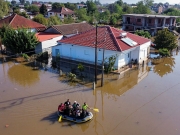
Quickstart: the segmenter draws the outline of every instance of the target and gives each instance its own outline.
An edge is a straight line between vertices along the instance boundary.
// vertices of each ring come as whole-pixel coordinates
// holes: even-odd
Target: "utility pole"
[[[106,43],[104,43],[103,50],[102,63],[102,70],[101,83],[101,88],[104,84],[104,56],[106,47]],[[106,30],[104,42],[106,42],[107,27],[106,29]]]
[[[103,58],[102,63],[102,71],[101,84],[101,88],[104,84],[104,59],[105,47],[103,49],[103,56],[102,60]]]
[[[96,35],[95,48],[95,84],[97,84],[97,27],[98,27],[96,23]]]

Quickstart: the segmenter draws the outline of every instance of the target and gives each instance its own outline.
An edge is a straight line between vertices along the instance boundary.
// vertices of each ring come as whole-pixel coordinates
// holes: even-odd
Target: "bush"
[[[163,49],[159,49],[159,54],[162,56],[170,56],[170,54],[168,50],[169,49],[164,48]]]
[[[78,69],[80,72],[84,71],[84,66],[80,63],[79,62],[77,69],[78,67]]]
[[[68,75],[69,80],[72,82],[74,82],[76,79],[76,75],[70,72]]]
[[[23,53],[22,56],[24,59],[28,60],[29,58],[29,56],[27,54]]]

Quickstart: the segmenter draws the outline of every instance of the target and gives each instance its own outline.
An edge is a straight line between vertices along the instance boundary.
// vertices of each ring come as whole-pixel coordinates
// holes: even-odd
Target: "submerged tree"
[[[157,49],[161,49],[165,48],[169,51],[171,51],[177,47],[177,40],[176,36],[171,33],[168,29],[164,29],[159,31],[158,32],[155,38],[154,39],[154,43],[156,44],[155,48]]]
[[[34,32],[32,32],[28,29],[17,29],[15,30],[11,28],[7,28],[5,32],[4,31],[4,36],[2,40],[3,43],[6,47],[8,49],[14,53],[19,53],[23,52],[21,53],[28,51],[32,49],[34,49],[38,42],[37,38],[36,37]]]
[[[117,55],[114,55],[108,58],[105,58],[105,72],[108,73],[112,71],[113,69],[113,67],[116,61]]]

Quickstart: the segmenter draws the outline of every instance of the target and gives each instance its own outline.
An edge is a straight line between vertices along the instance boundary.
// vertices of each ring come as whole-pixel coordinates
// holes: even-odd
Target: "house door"
[[[60,54],[60,53],[59,49],[55,49],[55,56],[61,55]]]
[[[70,59],[76,59],[76,52],[75,48],[71,47],[73,48],[70,48]]]

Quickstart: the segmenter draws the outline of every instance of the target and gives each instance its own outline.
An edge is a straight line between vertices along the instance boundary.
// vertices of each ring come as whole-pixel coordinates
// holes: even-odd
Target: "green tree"
[[[143,3],[143,1],[141,1],[137,3],[137,7],[136,8],[132,8],[134,9],[133,12],[137,14],[150,14],[151,11],[150,11],[149,7],[145,6]]]
[[[114,55],[108,58],[105,58],[105,72],[108,73],[112,71],[113,69],[113,67],[116,61],[117,55]]]
[[[9,9],[8,2],[4,1],[5,0],[0,0],[0,19],[1,19],[6,15],[8,14]]]
[[[31,5],[28,7],[28,11],[34,13],[32,14],[37,14],[39,11],[39,7],[35,5],[31,4],[33,5]]]
[[[74,20],[71,16],[67,16],[69,17],[64,18],[64,22],[65,24],[69,24],[74,22]]]
[[[144,5],[147,7],[151,7],[153,5],[154,1],[155,0],[143,0]]]
[[[109,10],[105,10],[107,11],[100,13],[99,17],[100,21],[100,23],[107,24],[109,24],[111,15]]]
[[[172,16],[180,16],[180,11],[178,9],[172,8],[167,9],[165,12],[164,10],[164,14]],[[180,18],[176,18],[176,22],[180,22]]]
[[[52,4],[52,9],[57,9],[61,7],[64,7],[64,4],[63,4],[56,2]]]
[[[122,0],[120,0],[116,1],[117,4],[122,7],[124,4]]]
[[[58,25],[62,24],[62,23],[61,19],[57,16],[50,16],[50,18],[48,18],[48,24],[49,26],[54,25]]]
[[[36,37],[34,32],[32,32],[28,29],[17,29],[15,30],[11,28],[7,28],[7,29],[4,34],[4,36],[2,40],[3,44],[5,45],[7,49],[11,50],[13,53],[17,53],[26,52],[30,50],[30,49],[34,49],[38,42],[37,38]]]
[[[40,23],[47,26],[48,24],[48,20],[41,14],[36,15],[33,19],[33,21]]]
[[[87,15],[87,10],[84,8],[82,8],[78,10],[75,10],[76,18],[77,16],[78,20],[83,21],[89,21],[89,17]]]
[[[89,14],[93,14],[97,9],[96,4],[92,1],[87,0],[89,1],[86,2],[87,8],[87,13]]]
[[[118,15],[122,15],[122,7],[117,4],[115,4],[114,8],[114,12],[120,14]]]
[[[25,18],[29,18],[29,17],[26,12],[22,12],[18,13],[19,15],[25,17]]]
[[[133,8],[128,5],[124,5],[122,11],[125,13],[129,14],[133,13]]]
[[[74,10],[78,9],[77,8],[77,6],[78,5],[74,4],[67,2],[68,3],[64,3],[64,6],[69,9]]]
[[[110,19],[110,24],[112,25],[116,25],[117,24],[117,20],[115,16],[111,16]]]
[[[45,4],[42,4],[39,10],[41,14],[45,16],[47,13],[47,8]]]
[[[156,49],[161,49],[165,48],[169,50],[170,51],[171,51],[177,47],[177,40],[176,36],[171,33],[168,29],[162,29],[164,30],[159,30],[157,33],[156,37],[154,39],[154,43],[156,44],[155,48],[156,46]]]
[[[150,33],[148,31],[140,30],[136,30],[135,33],[137,35],[145,37],[145,38],[149,38],[150,40],[151,36]]]

